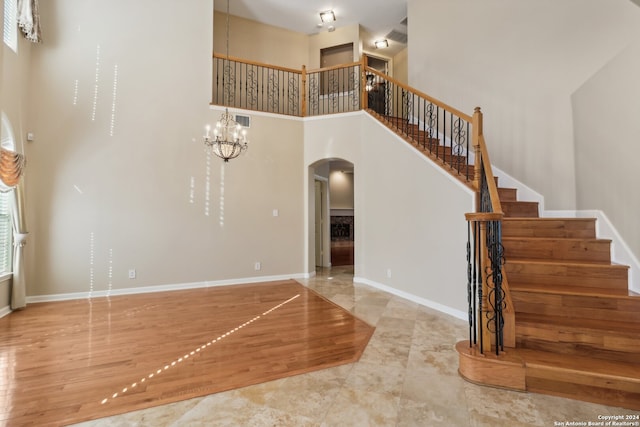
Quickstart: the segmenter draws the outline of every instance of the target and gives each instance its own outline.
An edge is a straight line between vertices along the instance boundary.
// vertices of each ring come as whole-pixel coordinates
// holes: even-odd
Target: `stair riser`
[[[538,202],[513,202],[505,201],[500,204],[502,204],[502,209],[506,217],[515,217],[530,218],[534,218],[539,216],[538,211]]]
[[[591,287],[595,289],[628,290],[628,269],[607,265],[598,265],[586,266],[569,264],[565,265],[520,262],[514,261],[507,261],[505,267],[512,289],[517,289],[517,282],[537,285],[541,288],[553,289],[557,285],[564,286]]]
[[[594,320],[600,320],[604,322],[608,320],[615,321],[636,323],[640,322],[640,298],[626,297],[594,297],[586,296],[545,294],[512,290],[512,299],[516,313],[529,313],[544,316],[556,316]]]
[[[498,192],[499,196],[501,202],[513,201],[517,201],[517,189],[511,188],[498,188]],[[504,228],[504,224],[506,223],[503,223],[503,230]]]
[[[546,237],[569,238],[596,238],[595,227],[595,220],[583,221],[551,220],[526,220],[508,219],[503,222],[502,230],[504,237]]]
[[[528,324],[516,324],[516,343],[517,347],[570,355],[587,356],[609,360],[614,360],[633,363],[637,363],[640,346],[636,335],[629,333],[606,331],[582,330],[583,331],[553,329],[551,325]]]
[[[504,238],[503,243],[507,260],[510,258],[520,258],[544,260],[556,260],[594,262],[610,262],[610,241],[606,240],[587,240],[581,241],[557,239],[534,240],[514,238]]]

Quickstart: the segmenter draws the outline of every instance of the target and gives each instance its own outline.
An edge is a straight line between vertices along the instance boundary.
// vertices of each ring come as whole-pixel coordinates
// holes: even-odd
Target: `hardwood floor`
[[[332,242],[331,247],[331,266],[346,266],[354,264],[354,241],[339,241],[337,242]]]
[[[375,329],[294,280],[277,282],[38,304],[0,319],[0,368],[0,421],[8,425],[63,425],[177,401],[352,362],[358,360]]]

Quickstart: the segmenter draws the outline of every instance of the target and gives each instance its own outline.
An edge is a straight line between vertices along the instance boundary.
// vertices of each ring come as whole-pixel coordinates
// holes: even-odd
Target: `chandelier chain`
[[[248,146],[247,133],[246,129],[233,118],[228,109],[228,103],[231,96],[232,84],[233,79],[229,65],[229,55],[230,1],[227,0],[226,33],[226,56],[224,62],[223,83],[223,102],[225,109],[213,131],[213,137],[210,137],[211,128],[207,125],[204,140],[206,149],[227,162],[231,159],[238,157],[242,152],[247,150]],[[229,68],[229,72],[227,74],[227,68]]]

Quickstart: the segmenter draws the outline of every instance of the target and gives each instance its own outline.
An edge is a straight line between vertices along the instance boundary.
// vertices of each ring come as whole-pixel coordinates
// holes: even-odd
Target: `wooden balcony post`
[[[483,135],[483,116],[480,107],[475,107],[472,119],[472,142],[474,150],[474,184],[476,191],[480,191],[480,179],[482,162],[482,158],[480,144],[480,136]]]
[[[301,116],[304,117],[307,115],[307,90],[306,83],[307,77],[306,66],[302,64],[301,79],[302,96],[301,103]]]

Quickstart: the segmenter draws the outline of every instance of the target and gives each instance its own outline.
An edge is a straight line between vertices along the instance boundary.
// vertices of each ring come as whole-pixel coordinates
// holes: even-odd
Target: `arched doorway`
[[[351,162],[340,159],[325,159],[312,165],[311,170],[313,177],[313,213],[310,217],[314,224],[310,228],[313,232],[314,245],[312,245],[316,267],[324,267],[354,265],[355,241],[354,166]]]

